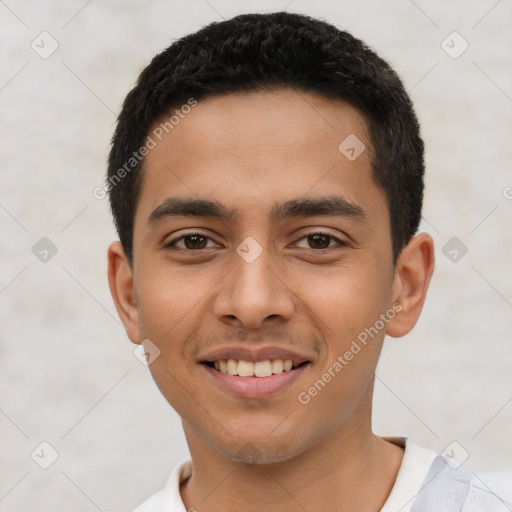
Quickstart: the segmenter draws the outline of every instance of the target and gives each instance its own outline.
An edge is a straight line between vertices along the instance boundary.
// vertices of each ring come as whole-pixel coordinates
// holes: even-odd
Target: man
[[[403,438],[381,438],[372,433],[371,419],[374,373],[385,336],[402,337],[415,326],[422,309],[434,266],[433,239],[426,233],[417,234],[422,209],[424,162],[418,123],[409,99],[396,73],[362,42],[326,23],[302,15],[282,13],[241,15],[182,38],[154,58],[124,102],[112,142],[107,181],[113,215],[121,239],[109,247],[109,283],[114,302],[132,343],[142,344],[153,378],[166,399],[181,417],[192,460],[181,463],[172,473],[165,488],[142,504],[136,511],[365,511],[395,512],[497,510],[504,506],[495,496],[475,486],[465,466],[453,470],[440,456]]]

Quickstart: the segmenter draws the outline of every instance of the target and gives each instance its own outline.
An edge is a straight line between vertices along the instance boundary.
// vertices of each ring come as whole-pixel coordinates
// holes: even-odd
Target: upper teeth
[[[256,376],[257,377],[267,377],[273,374],[277,374],[282,372],[291,370],[294,365],[293,360],[283,360],[279,359],[254,362],[241,360],[228,359],[226,360],[219,360],[214,362],[215,369],[227,374],[248,377]]]

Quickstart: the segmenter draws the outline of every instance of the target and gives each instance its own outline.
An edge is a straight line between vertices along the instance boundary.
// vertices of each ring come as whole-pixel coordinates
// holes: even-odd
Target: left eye
[[[299,240],[305,240],[309,247],[303,247],[301,248],[314,249],[320,249],[318,250],[326,249],[331,247],[330,242],[334,241],[340,246],[344,246],[348,244],[339,239],[329,234],[321,233],[313,233],[304,237]]]

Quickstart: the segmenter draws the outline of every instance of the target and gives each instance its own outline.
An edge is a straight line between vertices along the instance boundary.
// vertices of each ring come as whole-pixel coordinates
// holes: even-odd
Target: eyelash
[[[349,243],[339,239],[331,234],[327,232],[315,231],[301,237],[296,241],[300,241],[314,235],[321,235],[331,239],[335,241],[338,245],[337,249],[349,246]],[[181,240],[191,236],[199,236],[207,239],[212,240],[211,238],[199,232],[191,232],[180,236],[170,241],[164,245],[164,248],[171,249]],[[194,252],[200,252],[205,249],[197,249],[177,248],[177,250],[193,253]],[[309,250],[316,252],[321,252],[331,250],[334,248],[332,247],[328,247],[323,249],[317,249],[309,248]]]

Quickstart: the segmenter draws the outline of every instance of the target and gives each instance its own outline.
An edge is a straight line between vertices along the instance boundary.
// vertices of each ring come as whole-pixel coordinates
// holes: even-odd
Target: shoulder
[[[133,512],[162,512],[166,511],[179,512],[187,512],[181,498],[180,491],[180,484],[190,477],[192,470],[192,464],[190,460],[185,460],[178,464],[171,473],[164,488],[148,498],[137,507]]]
[[[434,460],[422,484],[421,489],[412,507],[410,512],[427,512],[441,509],[465,512],[510,512],[511,504],[497,494],[483,482],[481,478],[467,467],[454,465],[452,460],[448,460],[439,454]]]
[[[464,465],[457,465],[455,461],[412,443],[408,438],[387,438],[385,439],[405,448],[403,460],[393,488],[381,512],[438,512],[442,511],[473,512],[512,512],[512,505],[506,500],[511,498],[510,479],[507,475],[502,475],[502,482],[495,478],[490,480],[487,474],[483,476],[472,471]]]
[[[510,512],[512,509],[512,504],[501,497],[489,488],[484,488],[475,476],[474,476],[469,485],[467,497],[461,512]]]
[[[163,500],[164,502],[165,489],[162,489],[148,498],[136,508],[133,512],[156,512],[162,510]]]

